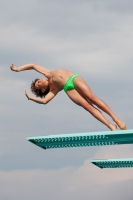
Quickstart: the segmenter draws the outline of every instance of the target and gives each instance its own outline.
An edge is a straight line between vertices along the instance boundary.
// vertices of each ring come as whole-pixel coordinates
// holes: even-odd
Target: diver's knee
[[[91,103],[95,103],[97,99],[97,97],[93,94],[89,94],[88,98]]]
[[[91,111],[93,109],[92,105],[87,102],[83,102],[85,103],[81,106],[86,110]]]

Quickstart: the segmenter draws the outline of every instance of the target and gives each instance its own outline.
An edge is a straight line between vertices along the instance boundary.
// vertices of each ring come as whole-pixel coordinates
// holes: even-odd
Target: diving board
[[[80,133],[68,134],[52,135],[44,136],[32,137],[28,137],[27,140],[40,147],[44,149],[59,148],[77,147],[96,146],[110,145],[129,144],[133,144],[133,130],[117,130],[119,131],[114,131],[96,132]]]
[[[114,159],[100,160],[91,160],[90,162],[95,165],[102,169],[105,168],[132,168],[133,166],[133,158],[128,158],[126,159]]]

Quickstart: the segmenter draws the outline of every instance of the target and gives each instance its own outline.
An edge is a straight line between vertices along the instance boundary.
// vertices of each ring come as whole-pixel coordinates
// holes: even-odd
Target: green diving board
[[[96,146],[110,145],[129,144],[133,144],[133,130],[117,130],[119,131],[114,131],[96,132],[80,133],[68,134],[52,135],[44,136],[32,137],[28,137],[27,140],[40,147],[44,149],[59,148],[77,147]]]
[[[127,159],[114,159],[100,160],[91,160],[90,162],[95,165],[102,169],[105,168],[132,168],[133,166],[133,158],[129,158]]]

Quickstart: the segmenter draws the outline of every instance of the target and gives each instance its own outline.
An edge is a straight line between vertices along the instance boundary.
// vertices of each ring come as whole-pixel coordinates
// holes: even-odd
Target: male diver
[[[68,96],[73,102],[82,107],[89,112],[97,119],[108,127],[111,131],[115,131],[117,128],[117,124],[121,130],[126,130],[126,124],[114,114],[107,104],[104,101],[97,97],[89,87],[85,81],[78,75],[73,73],[73,72],[63,69],[57,69],[49,71],[49,70],[43,67],[36,64],[30,63],[32,64],[27,64],[16,68],[13,63],[9,68],[13,71],[18,72],[26,70],[35,70],[40,73],[44,75],[46,78],[39,79],[35,79],[32,83],[31,86],[31,90],[38,98],[33,97],[30,95],[25,91],[25,94],[28,99],[37,103],[43,104],[47,104],[50,101],[57,95],[59,91],[64,90]],[[116,124],[113,124],[108,121],[104,116],[101,111],[101,110],[108,114]],[[94,105],[98,107],[100,109],[97,109]]]

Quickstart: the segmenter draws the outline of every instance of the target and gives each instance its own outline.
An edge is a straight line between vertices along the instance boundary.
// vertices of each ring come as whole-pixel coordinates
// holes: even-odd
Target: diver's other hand
[[[30,100],[30,96],[25,89],[25,94],[28,100]]]
[[[14,64],[11,64],[10,67],[11,70],[17,72],[18,72],[18,70],[15,66],[14,68]]]

